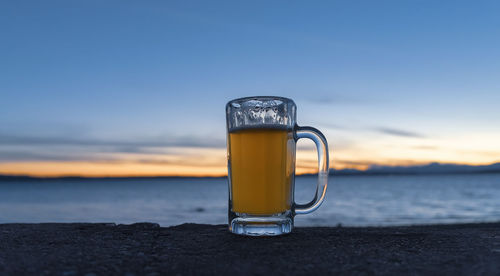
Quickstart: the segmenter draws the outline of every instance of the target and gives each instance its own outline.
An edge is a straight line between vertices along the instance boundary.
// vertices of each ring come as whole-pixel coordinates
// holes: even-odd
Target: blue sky
[[[479,164],[500,161],[500,113],[497,108],[500,98],[500,5],[497,1],[271,1],[147,1],[12,1],[0,3],[0,12],[0,173],[30,173],[43,162],[55,171],[58,162],[114,162],[121,160],[141,165],[153,161],[166,168],[170,164],[200,167],[206,158],[208,166],[223,167],[225,144],[224,104],[230,99],[253,95],[278,95],[292,98],[298,104],[298,124],[314,126],[324,131],[334,150],[334,164],[343,167],[352,165],[426,163],[431,161]],[[315,158],[304,152],[304,164]],[[79,174],[78,168],[74,170],[60,173]],[[196,157],[200,164],[192,165]]]

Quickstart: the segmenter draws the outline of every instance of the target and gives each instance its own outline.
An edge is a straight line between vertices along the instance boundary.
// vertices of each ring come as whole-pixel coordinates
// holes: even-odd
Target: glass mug
[[[317,209],[323,201],[326,193],[329,169],[329,153],[326,139],[322,133],[313,127],[301,127],[296,124],[296,106],[292,99],[280,97],[264,96],[240,98],[231,101],[226,104],[227,135],[228,181],[229,190],[228,219],[229,230],[233,233],[243,235],[260,236],[279,235],[291,232],[294,224],[294,215],[299,214],[307,214]],[[299,138],[309,138],[316,144],[318,155],[319,172],[316,193],[314,199],[306,204],[298,204],[294,202],[294,190],[296,143]]]

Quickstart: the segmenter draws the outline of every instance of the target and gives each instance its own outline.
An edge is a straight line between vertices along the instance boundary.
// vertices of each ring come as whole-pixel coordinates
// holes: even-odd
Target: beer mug
[[[249,97],[232,100],[226,104],[227,134],[228,181],[229,191],[228,216],[229,230],[234,234],[257,236],[266,236],[286,234],[292,232],[295,214],[307,214],[317,209],[323,201],[326,193],[329,169],[329,153],[326,139],[322,133],[313,127],[301,127],[296,124],[296,106],[292,99],[280,97],[264,96],[262,97]],[[294,190],[296,143],[299,138],[309,138],[316,144],[318,155],[319,172],[316,193],[312,201],[306,204],[298,204],[294,202]]]

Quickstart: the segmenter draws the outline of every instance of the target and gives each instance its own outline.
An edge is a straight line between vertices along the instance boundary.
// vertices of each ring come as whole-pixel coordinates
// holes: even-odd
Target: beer
[[[295,167],[295,143],[292,130],[277,126],[272,127],[261,126],[256,128],[248,128],[233,130],[229,133],[228,141],[229,161],[231,173],[232,212],[245,213],[253,215],[270,215],[284,212],[291,209],[294,171]]]

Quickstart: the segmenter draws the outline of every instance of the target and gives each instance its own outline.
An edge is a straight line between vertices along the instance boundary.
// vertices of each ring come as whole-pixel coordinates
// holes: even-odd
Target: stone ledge
[[[188,224],[164,228],[152,223],[141,223],[129,225],[73,223],[67,224],[44,224],[0,224],[0,275],[6,275],[152,275],[175,274],[188,275],[211,274],[235,275],[258,274],[383,274],[496,275],[500,274],[500,223],[372,228],[319,227],[297,228],[288,236],[258,238],[237,236],[229,233],[226,225],[210,225]]]

